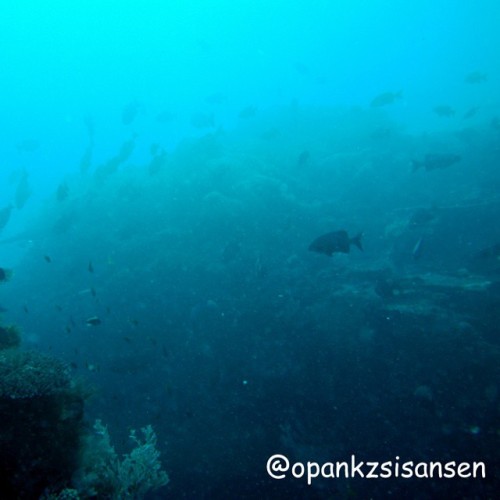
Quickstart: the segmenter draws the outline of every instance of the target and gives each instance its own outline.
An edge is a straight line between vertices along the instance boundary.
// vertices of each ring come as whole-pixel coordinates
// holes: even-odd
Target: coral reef
[[[0,494],[2,498],[39,498],[47,488],[61,488],[69,484],[73,473],[78,464],[82,425],[84,397],[74,384],[65,365],[53,358],[34,352],[25,352],[14,349],[5,349],[0,352]]]

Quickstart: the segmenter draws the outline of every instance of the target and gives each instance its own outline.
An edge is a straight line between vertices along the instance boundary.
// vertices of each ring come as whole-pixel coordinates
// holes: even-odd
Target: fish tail
[[[360,232],[359,234],[354,237],[350,239],[350,243],[356,246],[359,250],[363,251],[362,242],[361,240],[362,238],[363,233]]]

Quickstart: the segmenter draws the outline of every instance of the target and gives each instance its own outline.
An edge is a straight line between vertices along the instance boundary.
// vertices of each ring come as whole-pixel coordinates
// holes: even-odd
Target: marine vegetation
[[[157,441],[156,434],[150,425],[141,429],[142,439],[132,430],[129,437],[135,443],[135,447],[121,459],[112,444],[107,427],[99,420],[95,420],[94,433],[87,436],[82,457],[82,464],[75,481],[81,498],[126,499],[141,499],[149,492],[165,485],[169,482],[168,475],[163,471],[159,458],[160,454],[156,447]]]

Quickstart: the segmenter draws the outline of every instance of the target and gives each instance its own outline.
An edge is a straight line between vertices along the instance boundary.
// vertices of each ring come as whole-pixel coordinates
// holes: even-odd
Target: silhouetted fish
[[[419,228],[417,227],[425,226],[436,218],[436,208],[427,209],[429,208],[420,208],[414,212],[410,218],[408,225],[410,229]]]
[[[398,99],[402,99],[402,91],[397,92],[387,92],[380,94],[373,99],[371,103],[371,107],[380,107],[392,104]]]
[[[346,230],[339,230],[322,235],[315,239],[309,246],[309,250],[312,251],[330,256],[334,253],[350,253],[350,245],[355,245],[361,250],[363,250],[361,242],[362,233],[360,233],[356,236],[350,239]]]
[[[437,105],[439,106],[435,106],[433,110],[438,116],[443,117],[450,117],[454,115],[455,115],[455,111],[451,106],[447,105]]]
[[[201,129],[207,128],[211,128],[215,127],[214,117],[214,113],[203,113],[199,112],[192,115],[191,120],[191,125],[196,128]]]
[[[477,84],[483,82],[487,80],[487,75],[479,71],[475,71],[470,73],[465,77],[464,81],[469,84]]]
[[[0,283],[3,282],[9,281],[12,275],[12,270],[0,267]]]
[[[140,106],[137,101],[132,101],[123,108],[122,113],[122,122],[124,125],[128,125],[132,123],[136,117],[138,113]]]
[[[6,226],[10,218],[13,207],[13,206],[14,205],[10,204],[0,210],[0,231]]]
[[[100,318],[96,316],[92,316],[94,317],[89,317],[86,321],[87,326],[97,326],[101,324],[102,322]]]
[[[446,168],[460,161],[461,157],[455,154],[429,154],[425,156],[424,161],[420,161],[412,160],[412,171],[414,172],[421,167],[425,168],[427,171]]]

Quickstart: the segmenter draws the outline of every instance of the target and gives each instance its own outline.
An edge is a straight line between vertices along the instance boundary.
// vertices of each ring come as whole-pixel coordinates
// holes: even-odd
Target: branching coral
[[[155,433],[150,425],[141,429],[142,439],[132,430],[130,437],[135,442],[135,447],[120,460],[111,442],[107,428],[98,419],[94,426],[94,434],[89,437],[83,458],[83,465],[76,483],[82,498],[96,497],[116,500],[121,499],[142,499],[147,492],[157,489],[167,484],[169,480],[168,475],[161,469],[160,454],[156,447],[157,441]]]

